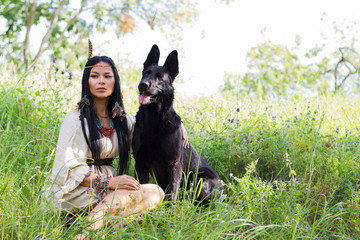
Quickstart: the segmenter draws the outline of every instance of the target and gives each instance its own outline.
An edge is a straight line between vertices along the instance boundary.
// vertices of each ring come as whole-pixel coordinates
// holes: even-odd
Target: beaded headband
[[[89,68],[98,67],[112,67],[109,65],[93,65],[91,66],[85,66],[85,68]]]

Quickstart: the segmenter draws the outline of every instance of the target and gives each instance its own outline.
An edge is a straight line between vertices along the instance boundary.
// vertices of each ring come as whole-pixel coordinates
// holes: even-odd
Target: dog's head
[[[174,89],[172,84],[179,72],[178,67],[178,55],[176,50],[172,51],[168,56],[163,66],[159,66],[158,63],[160,55],[159,49],[157,45],[153,45],[150,51],[144,64],[144,68],[142,74],[142,78],[138,87],[140,95],[139,96],[139,103],[143,105],[159,102],[164,100],[164,98],[171,98],[173,101],[173,95]]]

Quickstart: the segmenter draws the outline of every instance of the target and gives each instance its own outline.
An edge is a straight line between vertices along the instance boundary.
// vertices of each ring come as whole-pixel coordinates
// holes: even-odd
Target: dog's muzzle
[[[150,86],[151,85],[147,82],[143,81],[141,81],[138,87],[139,91],[142,92],[146,91]]]

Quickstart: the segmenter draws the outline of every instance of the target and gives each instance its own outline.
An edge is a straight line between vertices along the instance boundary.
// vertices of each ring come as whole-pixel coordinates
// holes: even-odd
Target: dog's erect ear
[[[154,44],[151,49],[149,53],[145,62],[144,63],[144,69],[152,65],[157,65],[159,60],[160,54],[160,52],[158,46],[155,44]]]
[[[167,69],[170,74],[171,78],[172,76],[172,80],[173,82],[176,76],[177,76],[179,72],[178,61],[178,54],[176,50],[173,50],[168,56],[163,66],[163,67]]]

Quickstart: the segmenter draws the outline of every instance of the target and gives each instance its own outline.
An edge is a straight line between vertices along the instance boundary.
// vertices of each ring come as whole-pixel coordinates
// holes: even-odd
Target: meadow
[[[359,157],[360,151],[359,136],[360,100],[349,96],[327,95],[309,99],[297,98],[274,101],[219,95],[202,98],[186,98],[176,94],[175,108],[182,118],[191,142],[221,177],[227,191],[227,198],[214,201],[207,207],[193,205],[196,186],[188,191],[182,189],[180,199],[174,209],[165,204],[129,222],[126,227],[119,226],[121,222],[128,222],[126,217],[108,217],[111,224],[105,228],[91,233],[91,239],[356,239],[360,238],[360,186]],[[64,227],[65,217],[55,210],[45,211],[42,200],[44,184],[52,167],[59,129],[64,115],[75,107],[80,95],[80,72],[69,78],[67,74],[58,73],[54,76],[54,68],[20,77],[14,70],[8,69],[0,74],[0,239],[71,239],[89,224],[82,215],[72,227]],[[140,78],[140,72],[131,68],[127,71],[120,73],[126,111],[134,115],[138,107],[136,86]],[[133,165],[130,174],[134,175]]]

